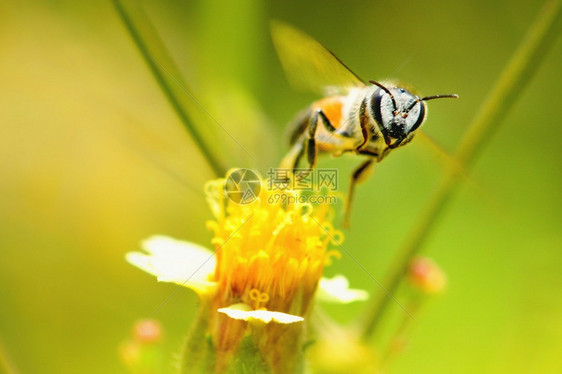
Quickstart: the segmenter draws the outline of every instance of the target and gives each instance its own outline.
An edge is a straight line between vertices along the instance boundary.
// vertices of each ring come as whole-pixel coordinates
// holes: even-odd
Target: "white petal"
[[[317,299],[321,301],[336,303],[342,303],[344,304],[356,301],[360,301],[368,299],[369,295],[368,291],[357,289],[349,289],[349,282],[345,276],[341,275],[336,275],[331,279],[325,278],[321,278],[316,295]]]
[[[279,323],[287,324],[304,321],[304,318],[294,315],[278,312],[263,310],[252,310],[250,306],[246,304],[241,303],[239,304],[234,304],[225,308],[218,309],[218,312],[223,313],[234,319],[249,321],[260,321],[265,323],[269,323],[273,321]]]
[[[190,288],[200,294],[214,291],[217,283],[209,281],[209,277],[213,274],[216,264],[216,260],[213,252],[199,245],[193,243],[177,240],[169,237],[158,235],[145,240],[141,244],[142,248],[149,253],[148,255],[140,252],[129,252],[126,256],[127,261],[133,265],[157,277],[158,281],[175,283]]]

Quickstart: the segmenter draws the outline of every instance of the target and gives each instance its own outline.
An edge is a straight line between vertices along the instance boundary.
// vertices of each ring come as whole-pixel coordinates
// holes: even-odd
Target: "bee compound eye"
[[[423,102],[419,102],[410,110],[410,114],[406,120],[409,126],[409,133],[414,131],[420,127],[424,120],[425,116],[425,106]]]
[[[390,135],[394,130],[396,117],[399,117],[399,112],[395,98],[391,95],[396,95],[397,91],[394,92],[379,88],[374,93],[371,99],[371,104],[370,106],[372,115],[376,122],[380,131],[381,131],[384,136],[392,136]]]
[[[371,113],[378,125],[381,126],[383,125],[382,113],[382,109],[381,105],[383,96],[386,93],[380,88],[378,89],[377,89],[372,97],[371,102]]]

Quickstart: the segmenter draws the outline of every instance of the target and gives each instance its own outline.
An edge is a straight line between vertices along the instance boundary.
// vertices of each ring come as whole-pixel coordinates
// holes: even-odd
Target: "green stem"
[[[0,373],[13,374],[17,374],[17,371],[13,364],[10,360],[2,343],[2,341],[0,341]]]
[[[112,0],[123,22],[160,87],[183,124],[190,134],[216,175],[224,175],[226,169],[222,164],[219,157],[207,143],[199,127],[194,124],[192,110],[184,102],[186,86],[177,67],[157,33],[138,1],[132,0]]]
[[[196,317],[193,322],[190,330],[185,342],[182,354],[180,360],[179,374],[196,373],[209,373],[213,371],[216,359],[215,351],[211,341],[209,329],[210,329],[210,315],[211,311],[210,306],[210,300],[202,299]]]
[[[401,317],[401,320],[399,325],[387,342],[385,349],[381,352],[380,362],[381,372],[390,372],[389,368],[394,360],[403,350],[395,346],[396,342],[400,339],[405,339],[405,337],[414,320],[408,315],[404,313]],[[417,316],[421,305],[421,300],[417,300],[406,306],[411,316]]]
[[[457,150],[456,157],[461,165],[469,168],[501,125],[507,113],[537,70],[543,58],[553,43],[560,30],[562,23],[562,8],[560,0],[551,0],[546,3],[535,21],[484,102],[480,110],[470,125]],[[398,254],[394,264],[386,278],[387,290],[392,294],[396,291],[411,260],[421,249],[431,230],[435,228],[437,222],[456,189],[459,175],[458,170],[454,169],[447,173],[413,230],[409,238]],[[368,340],[373,334],[386,308],[389,304],[390,298],[383,295],[374,301],[366,316],[363,327],[363,337]]]

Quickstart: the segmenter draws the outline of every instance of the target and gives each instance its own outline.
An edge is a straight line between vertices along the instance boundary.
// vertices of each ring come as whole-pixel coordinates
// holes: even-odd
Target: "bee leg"
[[[300,153],[295,157],[295,161],[293,167],[293,175],[295,175],[295,171],[302,156],[306,153],[308,164],[308,169],[300,172],[297,178],[300,180],[308,176],[316,165],[318,152],[318,148],[316,142],[316,133],[319,121],[321,121],[325,127],[329,132],[335,132],[336,130],[331,123],[322,110],[318,109],[311,117],[306,131],[304,132],[302,140],[296,143],[295,147],[300,143]]]
[[[307,153],[307,157],[309,168],[309,169],[313,169],[316,165],[318,149],[317,151],[316,141],[315,138],[309,138],[307,141],[307,147],[306,145]]]
[[[367,115],[366,114],[366,104],[364,100],[361,104],[360,109],[360,126],[363,138],[363,140],[361,144],[356,148],[356,151],[360,151],[364,149],[368,144],[370,139],[370,136],[368,128],[368,123],[369,119]]]
[[[302,157],[304,153],[304,143],[302,139],[294,143],[291,149],[287,154],[282,160],[280,164],[280,169],[286,169],[292,172],[297,168]]]
[[[318,151],[316,143],[316,132],[320,113],[324,114],[322,112],[319,108],[310,119],[307,129],[304,134],[301,145],[302,149],[301,152],[295,160],[295,163],[292,171],[295,178],[295,172],[301,157],[306,152],[308,164],[308,169],[300,171],[296,177],[298,181],[305,178],[309,175],[316,164],[317,156]]]
[[[294,163],[292,166],[292,170],[297,169],[301,159],[304,153],[304,147],[302,143],[300,143],[298,147],[299,147],[299,150],[297,156],[294,161]]]
[[[319,121],[322,121],[322,123],[328,132],[333,133],[337,130],[334,128],[330,121],[322,110],[318,109],[314,114],[311,119],[308,129],[308,135],[306,148],[307,152],[307,157],[310,170],[316,166],[316,162],[318,151],[316,144],[316,133],[318,126]]]
[[[289,186],[295,175],[295,171],[298,167],[300,161],[304,153],[305,149],[304,150],[305,140],[303,136],[297,141],[294,144],[286,156],[282,160],[279,166],[279,169],[285,172],[287,176],[285,181]]]
[[[317,149],[315,135],[316,137],[316,130],[317,130],[320,113],[324,113],[319,109],[313,115],[309,124],[307,137],[305,141],[306,143],[307,158],[310,169],[314,168],[316,164],[318,150]]]
[[[318,109],[316,113],[317,116],[319,116],[323,123],[326,129],[331,133],[336,132],[336,128],[332,125],[330,120],[327,117],[324,112],[320,109]]]
[[[372,170],[375,159],[369,158],[357,167],[352,174],[347,197],[346,204],[344,220],[343,225],[345,228],[349,228],[350,217],[352,205],[355,189],[356,184],[361,183],[368,175]]]

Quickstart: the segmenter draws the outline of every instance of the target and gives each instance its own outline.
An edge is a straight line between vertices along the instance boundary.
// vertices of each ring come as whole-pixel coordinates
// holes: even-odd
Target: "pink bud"
[[[428,294],[436,294],[442,292],[445,287],[447,282],[445,273],[429,258],[421,257],[416,257],[411,263],[409,271],[409,278],[413,286]]]
[[[151,319],[139,320],[141,321],[136,322],[133,328],[133,337],[141,343],[154,343],[159,341],[162,335],[162,329],[160,324],[157,320]]]

